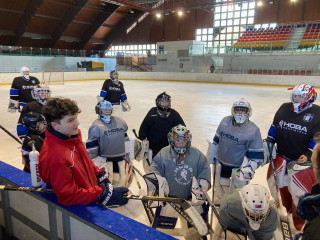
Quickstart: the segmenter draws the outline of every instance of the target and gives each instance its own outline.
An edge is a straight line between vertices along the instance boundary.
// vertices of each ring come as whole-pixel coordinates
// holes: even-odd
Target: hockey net
[[[44,71],[43,74],[43,78],[42,80],[44,84],[59,84],[63,85],[64,83],[64,71]]]

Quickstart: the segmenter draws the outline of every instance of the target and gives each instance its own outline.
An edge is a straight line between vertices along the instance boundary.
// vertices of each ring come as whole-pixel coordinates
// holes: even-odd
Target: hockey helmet
[[[233,103],[232,110],[231,108],[231,113],[236,123],[241,124],[248,120],[251,117],[252,113],[252,109],[250,103],[243,98],[241,98],[241,99]]]
[[[24,78],[29,79],[29,72],[30,72],[28,67],[24,66],[22,68],[21,66],[20,72],[21,76],[26,77]]]
[[[110,71],[110,76],[111,80],[115,83],[118,83],[118,71],[117,70],[114,70]]]
[[[111,119],[111,115],[113,110],[113,106],[112,105],[109,101],[105,100],[103,100],[97,104],[98,113],[100,117],[101,120],[106,123],[110,123]],[[104,113],[103,109],[104,110],[110,111],[108,113]]]
[[[171,96],[169,95],[165,92],[164,92],[160,94],[159,94],[156,99],[155,101],[157,108],[157,113],[159,117],[165,118],[169,117],[171,108]]]
[[[260,224],[269,216],[270,210],[270,195],[266,187],[256,184],[248,184],[240,189],[239,192],[241,198],[243,211],[249,222],[250,227],[254,230],[258,230],[260,228]]]
[[[316,100],[317,96],[317,94],[313,86],[306,84],[300,84],[296,86],[292,89],[292,90],[290,98],[293,104],[293,111],[297,113],[299,113],[312,106],[312,103]]]
[[[44,132],[46,126],[46,122],[44,116],[39,113],[33,112],[27,112],[22,118],[22,124],[30,130],[40,134]]]
[[[189,130],[184,126],[180,124],[171,129],[168,134],[168,141],[170,145],[174,150],[176,152],[181,155],[184,154],[190,148],[192,136]]]
[[[47,85],[41,84],[41,85],[39,84],[35,86],[34,87],[31,92],[32,97],[38,102],[43,105],[45,105],[49,97],[50,99],[51,94],[51,90],[50,89]]]

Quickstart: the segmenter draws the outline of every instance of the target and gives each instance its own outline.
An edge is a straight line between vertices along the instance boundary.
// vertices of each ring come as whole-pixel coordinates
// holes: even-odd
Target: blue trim
[[[317,143],[312,140],[310,140],[308,146],[308,148],[313,149],[316,144]]]
[[[126,94],[122,94],[124,95],[121,95],[121,101],[123,101],[127,100],[127,98]]]
[[[13,95],[18,96],[20,93],[20,91],[15,89],[10,89],[10,95],[12,96]]]
[[[28,130],[25,126],[21,125],[17,125],[17,134],[18,136],[25,135],[28,133]]]
[[[100,94],[100,96],[105,98],[107,96],[107,92],[103,91],[101,91]]]
[[[249,159],[264,159],[264,153],[262,152],[250,152],[248,151],[246,155]]]
[[[271,126],[268,132],[268,136],[272,137],[274,140],[276,137],[276,130],[274,126],[275,125],[271,125]]]
[[[96,140],[91,142],[86,142],[86,148],[88,149],[92,148],[97,147],[99,146],[99,142],[100,141]]]
[[[215,135],[213,139],[214,142],[218,144],[219,144],[219,137]]]

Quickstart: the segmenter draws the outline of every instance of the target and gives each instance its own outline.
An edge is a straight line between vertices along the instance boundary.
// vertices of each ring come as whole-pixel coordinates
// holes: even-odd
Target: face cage
[[[266,211],[268,212],[262,213],[250,213],[248,209],[245,208],[244,203],[243,206],[242,205],[245,214],[248,219],[249,220],[250,220],[256,223],[260,224],[264,221],[265,221],[268,216],[269,216],[270,212],[270,208]]]
[[[37,121],[39,122],[34,122],[30,125],[28,127],[29,129],[40,134],[43,133],[46,127],[47,123],[46,121]],[[40,132],[39,128],[40,123],[43,123],[44,125],[43,131],[42,129]]]
[[[171,98],[167,97],[163,97],[161,98],[157,98],[157,107],[163,111],[168,111],[171,107]],[[162,101],[160,100],[165,100],[169,102],[169,103],[167,107],[162,107],[160,102]]]
[[[183,154],[187,151],[191,144],[191,142],[190,135],[187,133],[185,133],[183,137],[182,136],[178,136],[178,134],[177,133],[173,133],[173,135],[170,140],[170,143],[174,150],[179,154]],[[179,138],[183,138],[185,141],[186,139],[186,146],[182,147],[176,147],[175,142],[177,139],[179,142]]]
[[[33,89],[33,93],[32,96],[35,100],[43,105],[46,104],[47,99],[49,99],[51,95],[51,91],[47,89],[43,90],[43,89],[38,88],[34,90]],[[41,97],[40,91],[46,91],[46,95],[45,97]]]

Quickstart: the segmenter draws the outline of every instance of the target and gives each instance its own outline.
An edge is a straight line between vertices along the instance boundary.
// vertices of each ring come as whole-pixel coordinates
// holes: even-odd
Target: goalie
[[[279,222],[279,217],[276,206],[270,201],[270,195],[266,187],[256,184],[248,184],[240,189],[236,189],[227,194],[225,194],[221,201],[220,215],[220,219],[223,229],[225,229],[226,239],[242,239],[239,235],[248,235],[250,240],[269,240],[273,237]],[[216,227],[215,236],[219,235],[220,232]],[[232,238],[236,232],[238,236],[236,238]]]
[[[262,164],[264,155],[260,130],[255,123],[249,120],[252,113],[252,109],[249,102],[242,98],[234,103],[231,109],[231,116],[224,117],[220,123],[213,139],[213,143],[209,143],[209,154],[208,156],[210,163],[215,165],[215,172],[213,181],[216,194],[215,195],[215,203],[218,204],[223,195],[236,188],[242,187],[250,182],[254,175],[257,168]]]
[[[150,171],[156,175],[159,185],[159,195],[177,198],[181,198],[192,201],[192,205],[196,206],[200,213],[202,213],[206,219],[207,210],[203,209],[205,198],[203,191],[208,191],[210,188],[210,178],[211,176],[209,163],[204,155],[197,149],[191,145],[191,141],[192,137],[190,131],[183,125],[179,124],[171,129],[168,135],[169,146],[165,147],[156,155],[151,164]],[[197,239],[201,236],[196,232],[194,228],[187,228],[186,221],[182,220],[182,226],[184,227],[183,234],[186,239]],[[172,217],[177,217],[172,215],[172,210],[167,204],[161,211],[160,215]]]
[[[99,118],[93,122],[88,132],[88,138],[86,145],[87,150],[90,157],[99,168],[104,167],[107,171],[109,175],[108,177],[113,185],[117,186],[130,187],[133,177],[131,166],[124,160],[125,156],[125,143],[128,139],[127,133],[128,127],[125,121],[116,116],[112,116],[113,108],[112,104],[105,99],[97,104],[96,108]]]

